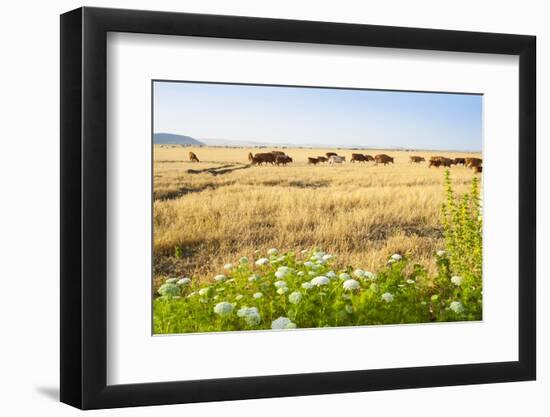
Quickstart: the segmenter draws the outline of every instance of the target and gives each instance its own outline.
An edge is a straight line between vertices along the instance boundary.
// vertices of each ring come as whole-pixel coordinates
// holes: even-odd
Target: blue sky
[[[154,132],[188,135],[200,140],[202,138],[311,146],[350,147],[354,146],[397,147],[440,150],[461,150],[482,151],[482,96],[476,95],[337,89],[280,87],[155,81],[154,86]]]

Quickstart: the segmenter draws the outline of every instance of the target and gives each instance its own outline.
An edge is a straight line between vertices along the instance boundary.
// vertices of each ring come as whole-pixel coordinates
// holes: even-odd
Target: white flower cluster
[[[285,277],[286,276],[291,272],[291,268],[284,266],[280,266],[275,273],[275,276],[280,279]]]
[[[356,269],[353,273],[355,277],[362,279],[366,279],[373,280],[376,278],[376,275],[373,273],[369,271],[366,271],[362,269]],[[341,276],[342,278],[342,273]]]
[[[359,278],[363,278],[365,275],[365,271],[361,269],[357,269],[352,273],[356,276],[355,277]]]
[[[462,277],[458,276],[454,276],[449,280],[456,286],[460,286],[462,282]]]
[[[323,258],[325,255],[325,253],[321,251],[318,251],[314,252],[310,259],[315,261],[316,260],[323,260]]]
[[[295,291],[291,293],[288,298],[290,303],[294,304],[298,304],[300,303],[302,299],[302,295],[301,292],[297,291]]]
[[[462,313],[464,310],[464,308],[460,301],[454,301],[452,303],[451,301],[449,308],[453,311],[458,314]]]
[[[217,282],[222,282],[226,280],[226,276],[222,274],[219,274],[215,276],[214,279]]]
[[[286,329],[294,329],[296,328],[296,324],[292,322],[289,318],[281,316],[282,317],[277,318],[276,320],[272,321],[271,328],[275,330]]]
[[[233,310],[234,306],[230,303],[225,301],[219,303],[214,306],[214,313],[219,315],[222,316],[226,316],[230,315]]]
[[[360,286],[359,282],[353,279],[349,279],[345,281],[344,281],[342,285],[345,290],[352,291],[360,288]]]
[[[159,294],[165,297],[175,297],[180,295],[180,288],[174,281],[172,282],[168,282],[168,279],[165,284],[161,285],[158,291]]]
[[[269,263],[269,259],[265,258],[261,258],[257,260],[256,260],[255,264],[258,266],[268,265],[267,264]]]
[[[255,307],[241,307],[237,312],[237,316],[244,318],[246,322],[249,326],[253,326],[257,325],[261,322],[261,318],[258,309]]]
[[[285,294],[288,290],[287,284],[285,281],[279,280],[274,283],[274,286],[277,287],[277,291],[276,292],[281,295]]]
[[[278,254],[278,250],[276,248],[272,248],[267,251],[268,255],[272,256],[276,256]]]
[[[313,288],[313,285],[309,282],[305,282],[301,285],[304,289],[308,290]]]
[[[211,294],[211,288],[209,287],[204,287],[206,288],[202,288],[198,291],[199,295],[203,296],[207,296]]]
[[[321,286],[329,284],[330,280],[325,276],[319,276],[314,278],[309,282],[314,286]]]
[[[376,275],[372,272],[368,271],[364,271],[364,278],[367,279],[372,280],[376,279]]]
[[[191,279],[187,277],[183,277],[177,281],[177,284],[181,286],[185,286],[191,283]]]
[[[382,293],[381,299],[382,297],[382,300],[388,303],[391,303],[394,299],[394,298],[393,294],[387,292],[383,294]]]

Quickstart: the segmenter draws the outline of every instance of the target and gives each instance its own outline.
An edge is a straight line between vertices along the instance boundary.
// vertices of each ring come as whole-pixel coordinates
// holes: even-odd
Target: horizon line
[[[203,143],[202,145],[192,144],[170,143],[161,143],[158,145],[204,146],[227,147],[282,147],[303,148],[336,149],[347,149],[351,150],[358,149],[375,149],[384,150],[407,151],[411,150],[418,151],[440,151],[459,152],[482,153],[482,149],[477,150],[467,149],[444,149],[422,148],[415,148],[396,145],[397,146],[383,146],[371,144],[367,145],[354,144],[350,145],[332,146],[325,146],[321,144],[294,144],[291,142],[283,142],[279,143],[269,142],[262,142],[249,140],[218,138],[198,137],[176,133],[166,132],[153,132],[152,136],[159,134],[164,134],[188,137],[198,141],[205,141],[209,140],[213,141],[236,142],[243,142],[243,144],[228,145],[220,144],[211,144]],[[159,144],[154,142],[153,138],[153,144]],[[251,144],[248,146],[245,144]]]

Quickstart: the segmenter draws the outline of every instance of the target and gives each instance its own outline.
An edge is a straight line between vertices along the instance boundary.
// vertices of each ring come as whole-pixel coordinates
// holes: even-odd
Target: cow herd
[[[465,157],[449,158],[442,156],[432,156],[428,161],[428,167],[445,167],[449,168],[454,165],[461,165],[473,169],[475,173],[482,173],[482,159],[473,157]],[[292,158],[281,151],[272,151],[253,154],[249,151],[248,159],[251,164],[261,166],[262,164],[281,165],[285,166],[289,163],[294,162]],[[352,153],[350,163],[361,163],[374,162],[375,165],[394,163],[394,157],[384,154],[378,154],[374,156],[358,153]],[[340,155],[334,152],[328,152],[323,156],[307,157],[307,161],[308,165],[315,165],[327,163],[332,164],[341,164],[346,162],[346,156]],[[418,164],[426,161],[425,157],[417,156],[409,156],[409,163],[413,163]],[[189,152],[189,160],[192,162],[200,162],[197,156],[194,152]]]
[[[272,164],[273,165],[286,165],[287,163],[294,162],[292,158],[281,151],[272,151],[270,152],[253,154],[249,151],[248,158],[252,165]],[[394,164],[394,158],[384,154],[379,154],[374,156],[357,153],[352,153],[350,161],[352,163],[369,162],[373,161],[376,165],[381,164],[386,165],[390,163]],[[328,152],[323,156],[307,157],[307,161],[308,165],[314,165],[326,163],[333,164],[341,164],[346,162],[346,156],[340,155],[334,152]]]
[[[449,158],[442,156],[432,156],[428,162],[428,167],[445,167],[449,168],[454,165],[462,165],[474,170],[475,173],[482,173],[482,159],[473,157],[467,157]],[[410,156],[410,163],[416,163],[423,162],[416,159],[420,157],[416,157]],[[425,158],[420,158],[423,160]]]

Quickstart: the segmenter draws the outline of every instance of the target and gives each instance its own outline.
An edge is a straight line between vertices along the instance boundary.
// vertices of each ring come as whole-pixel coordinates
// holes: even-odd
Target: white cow
[[[344,162],[346,157],[345,156],[331,155],[329,158],[329,163],[332,164],[336,163],[340,164]]]

